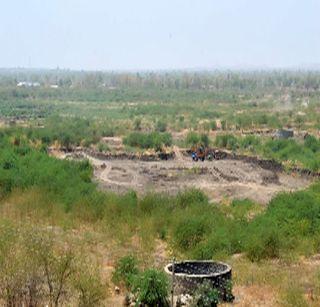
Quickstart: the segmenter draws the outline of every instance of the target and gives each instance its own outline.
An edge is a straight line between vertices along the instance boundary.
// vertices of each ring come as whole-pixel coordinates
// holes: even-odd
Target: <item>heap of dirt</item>
[[[91,156],[92,157],[102,160],[133,160],[150,161],[154,161],[167,160],[174,159],[175,155],[174,152],[164,153],[165,152],[151,153],[147,153],[125,152],[115,152],[117,153],[109,152],[101,152],[94,150],[90,149],[85,151],[86,154]]]

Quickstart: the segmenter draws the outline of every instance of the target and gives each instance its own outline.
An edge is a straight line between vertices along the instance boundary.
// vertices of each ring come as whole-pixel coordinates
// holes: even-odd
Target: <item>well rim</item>
[[[176,262],[173,264],[178,265],[189,263],[208,263],[221,265],[225,267],[225,269],[221,271],[213,273],[203,274],[198,274],[178,273],[174,273],[174,276],[180,277],[195,278],[205,278],[216,277],[227,274],[227,273],[231,272],[231,266],[223,262],[210,260],[183,260],[185,261]],[[169,263],[164,268],[166,273],[173,276],[173,272],[168,269],[172,267],[173,263]]]

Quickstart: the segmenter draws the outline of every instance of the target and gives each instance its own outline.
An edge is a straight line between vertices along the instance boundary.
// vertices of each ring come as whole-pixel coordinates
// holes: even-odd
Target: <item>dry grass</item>
[[[21,224],[33,224],[46,229],[52,229],[53,234],[63,240],[70,242],[83,254],[93,258],[100,266],[102,279],[106,286],[106,291],[108,295],[107,306],[122,306],[124,291],[119,295],[115,295],[111,277],[116,261],[121,257],[128,254],[134,254],[139,260],[141,268],[152,267],[162,268],[172,256],[172,252],[165,242],[159,239],[155,239],[155,234],[150,232],[152,220],[143,219],[133,236],[130,226],[122,228],[122,235],[116,238],[113,231],[109,232],[104,221],[93,223],[85,223],[75,217],[68,216],[58,204],[49,202],[45,195],[35,188],[24,192],[17,190],[12,193],[10,197],[4,200],[0,206],[0,213],[2,218]],[[279,260],[270,260],[257,263],[250,262],[243,254],[225,259],[233,268],[234,292],[236,298],[234,305],[239,306],[320,306],[320,276],[319,272],[320,256],[316,256],[304,258],[292,257],[283,257]]]
[[[316,258],[301,259],[295,262],[289,263],[271,260],[254,264],[243,257],[237,257],[229,261],[233,267],[234,295],[236,296],[235,305],[240,306],[320,306],[320,300],[319,260]]]

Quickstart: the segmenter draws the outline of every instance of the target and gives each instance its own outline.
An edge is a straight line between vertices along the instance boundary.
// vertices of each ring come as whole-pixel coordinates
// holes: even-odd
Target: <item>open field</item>
[[[316,72],[241,72],[126,74],[49,71],[29,73],[23,71],[4,73],[0,73],[0,305],[16,302],[16,306],[35,300],[40,306],[57,302],[56,306],[121,306],[128,291],[138,297],[144,275],[150,272],[161,279],[164,265],[173,259],[213,259],[229,263],[233,270],[234,306],[318,306],[320,301],[319,255],[320,251],[320,188],[318,179],[320,174],[320,74]],[[222,154],[209,160],[194,162],[190,156],[201,147]],[[17,87],[15,82],[27,78],[40,82],[38,87]],[[293,137],[287,139],[276,136],[280,129],[293,131]],[[124,267],[119,269],[121,261],[128,261]],[[59,87],[51,88],[51,83],[57,83]]]
[[[250,199],[261,204],[266,204],[278,193],[284,191],[293,191],[307,187],[313,180],[296,174],[295,176],[281,172],[261,168],[260,166],[236,160],[224,160],[197,162],[191,161],[190,157],[183,157],[183,159],[153,162],[145,162],[137,160],[101,160],[94,158],[88,157],[95,167],[94,174],[100,186],[104,189],[122,193],[134,190],[140,194],[144,194],[152,192],[161,193],[165,192],[173,195],[186,189],[194,187],[203,190],[209,197],[211,201],[218,202],[224,199]]]

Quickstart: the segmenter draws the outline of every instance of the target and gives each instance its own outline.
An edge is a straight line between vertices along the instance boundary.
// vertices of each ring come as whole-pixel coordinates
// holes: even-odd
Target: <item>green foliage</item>
[[[244,137],[244,138],[240,140],[240,144],[241,148],[248,149],[254,151],[256,147],[258,147],[261,143],[261,139],[258,137],[251,135],[247,136]]]
[[[73,146],[78,146],[83,143],[85,145],[94,144],[98,142],[106,128],[97,128],[94,123],[84,119],[80,118],[66,118],[58,116],[54,116],[48,118],[46,122],[45,127],[41,129],[31,129],[27,130],[30,139],[36,139],[41,140],[44,144],[49,145],[53,143],[54,141],[58,141],[61,145],[69,149]]]
[[[213,130],[217,130],[217,125],[216,121],[211,121],[210,124],[210,129]]]
[[[242,199],[240,200],[233,200],[230,207],[230,212],[234,218],[235,219],[241,221],[246,221],[248,218],[247,214],[253,209],[256,207],[256,204],[252,201],[248,199]]]
[[[213,288],[213,286],[208,282],[204,282],[198,287],[194,295],[192,303],[192,306],[197,307],[215,307],[218,305],[219,301],[219,293],[217,289]]]
[[[206,223],[204,217],[198,218],[200,217],[187,217],[189,218],[184,218],[175,226],[174,233],[174,237],[177,245],[181,250],[185,250],[191,249],[195,247],[200,243],[204,236],[207,230]]]
[[[186,145],[191,146],[198,146],[200,145],[204,147],[208,147],[210,142],[209,138],[207,134],[202,134],[200,135],[192,131],[190,131],[187,135],[185,141]]]
[[[133,129],[139,131],[150,123],[155,123],[161,118],[174,127],[179,129],[197,127],[200,118],[206,123],[214,123],[214,119],[220,119],[223,130],[238,128],[264,127],[277,128],[289,124],[293,124],[299,127],[303,125],[302,121],[316,126],[318,122],[315,110],[319,93],[319,72],[278,72],[200,72],[144,73],[119,73],[48,71],[19,71],[15,72],[0,71],[0,95],[2,99],[0,113],[2,117],[12,119],[11,126],[21,119],[33,122],[35,126],[44,124],[44,130],[47,130],[47,119],[53,115],[58,116],[71,130],[75,119],[89,120],[89,124],[82,135],[86,145],[96,143],[96,135],[111,136],[120,130],[124,134]],[[42,86],[36,88],[21,88],[16,86],[18,79],[38,81]],[[290,91],[293,109],[277,111],[281,105],[283,96]],[[71,131],[64,137],[60,135],[59,139],[68,145],[71,136],[71,145],[77,142],[77,136]],[[310,105],[303,110],[305,115],[299,115],[301,101],[306,100],[305,93],[308,89]],[[51,89],[49,84],[58,84],[59,88]],[[212,124],[211,129],[217,128]]]
[[[222,120],[221,122],[221,126],[222,130],[226,130],[227,128],[227,124],[226,120]]]
[[[164,272],[153,269],[149,269],[140,274],[141,275],[137,278],[134,290],[134,292],[137,298],[138,303],[149,306],[169,306],[168,299],[168,290],[169,286],[168,282],[167,277]]]
[[[200,137],[200,141],[202,145],[202,146],[207,147],[208,147],[210,142],[209,138],[207,134],[202,134]]]
[[[164,146],[171,146],[172,144],[172,138],[171,134],[167,133],[151,132],[153,133],[132,132],[134,133],[131,133],[126,137],[123,139],[124,144],[133,147],[138,147],[144,149],[152,148],[156,150],[156,151],[160,151],[163,145]]]
[[[311,138],[308,136],[303,145],[294,140],[271,140],[265,143],[263,148],[263,152],[265,156],[278,160],[283,161],[299,161],[306,168],[310,169],[314,171],[318,170],[320,166],[320,158],[319,154],[316,150],[317,146],[320,146]]]
[[[35,149],[22,143],[18,146],[11,145],[7,139],[1,139],[0,144],[6,149],[0,152],[0,169],[3,169],[0,173],[0,196],[3,197],[7,195],[15,188],[27,189],[34,186],[40,187],[55,198],[56,202],[62,204],[65,211],[70,211],[75,205],[86,204],[91,210],[92,214],[98,218],[103,201],[102,194],[96,190],[95,184],[91,182],[92,168],[88,161],[76,162],[72,161],[58,160],[50,157],[44,152]]]
[[[247,241],[247,252],[251,260],[259,260],[265,258],[279,257],[281,250],[285,250],[297,248],[304,238],[308,238],[311,246],[314,244],[312,242],[320,228],[319,211],[320,198],[319,189],[319,183],[312,188],[306,191],[301,191],[294,193],[284,193],[277,196],[271,201],[265,214],[259,215],[249,226],[248,231],[254,234],[251,239]]]
[[[309,135],[305,138],[304,145],[315,153],[320,150],[320,141],[313,136]]]
[[[238,141],[236,137],[232,135],[228,134],[224,134],[222,135],[218,135],[215,140],[215,145],[219,147],[224,148],[231,150],[236,150],[238,146]]]
[[[98,151],[101,152],[105,152],[110,151],[110,150],[109,146],[105,143],[103,142],[99,142],[97,146],[98,147]]]
[[[138,267],[138,263],[137,259],[133,256],[132,255],[128,255],[121,258],[120,258],[116,264],[115,269],[112,276],[112,281],[117,284],[125,286],[125,287],[130,290],[133,285],[134,280],[139,272]]]
[[[200,138],[198,134],[192,131],[191,131],[187,134],[186,139],[186,144],[191,146],[195,146],[199,144],[200,140]]]
[[[264,213],[257,214],[255,218],[249,220],[249,212],[255,212],[256,208],[255,204],[246,200],[234,201],[224,214],[216,206],[209,206],[205,200],[200,207],[192,201],[187,205],[181,206],[183,213],[175,212],[172,228],[172,237],[177,248],[194,257],[204,259],[210,259],[218,254],[230,255],[241,252],[246,252],[248,258],[254,261],[271,258],[279,258],[289,250],[296,250],[300,253],[305,251],[301,242],[307,240],[311,249],[318,250],[317,235],[320,229],[319,210],[320,198],[319,185],[315,185],[313,188],[295,193],[283,193],[273,199]]]
[[[156,131],[161,132],[165,132],[167,129],[167,124],[166,122],[162,120],[158,120],[156,124]]]
[[[280,243],[279,234],[271,226],[270,229],[265,229],[269,232],[265,233],[262,233],[254,234],[251,238],[247,243],[246,250],[248,258],[252,261],[259,261],[263,259],[272,258],[276,258],[280,255],[279,251],[281,242]]]
[[[134,121],[133,126],[134,124],[134,130],[138,130],[137,131],[141,130],[141,122],[142,124],[141,118],[136,118]]]
[[[116,237],[126,237],[130,234],[137,233],[147,241],[159,236],[187,256],[205,259],[245,252],[252,261],[280,257],[288,251],[299,253],[308,253],[319,250],[318,234],[320,230],[320,192],[319,183],[304,191],[280,194],[273,199],[265,211],[255,215],[258,206],[248,200],[234,201],[227,207],[220,207],[210,203],[204,193],[196,189],[190,189],[180,193],[176,196],[149,194],[141,198],[133,191],[118,196],[111,193],[98,192],[95,185],[91,181],[92,169],[88,161],[78,162],[57,160],[48,156],[45,152],[30,145],[24,137],[3,134],[0,140],[3,149],[0,153],[0,189],[2,197],[9,197],[13,191],[32,192],[43,196],[21,208],[27,215],[29,210],[50,216],[58,212],[65,212],[71,220],[75,218],[92,222],[99,220]],[[286,142],[273,142],[278,151],[287,147]],[[308,146],[313,148],[315,141],[311,139]],[[0,241],[0,245],[6,250],[6,243]],[[250,139],[246,143],[255,144],[255,139]]]
[[[233,294],[233,284],[232,280],[228,280],[225,285],[226,292],[225,293],[225,300],[228,302],[233,302],[234,298],[235,298]]]
[[[142,215],[143,214],[151,214],[158,210],[157,209],[161,208],[166,201],[169,201],[166,195],[156,194],[152,193],[148,193],[140,199],[139,204],[139,209]]]
[[[128,135],[126,145],[160,150],[163,145],[172,145],[171,135],[163,132],[169,130],[194,129],[186,138],[188,145],[208,144],[209,139],[198,132],[218,129],[214,119],[220,119],[223,131],[263,128],[279,128],[289,125],[295,128],[306,128],[313,132],[320,127],[319,109],[320,72],[285,72],[143,73],[138,74],[69,72],[62,71],[30,72],[19,71],[15,73],[0,73],[1,123],[9,127],[0,131],[0,184],[1,212],[13,211],[12,216],[26,218],[29,224],[42,221],[69,227],[76,221],[91,223],[108,231],[117,239],[127,242],[132,235],[138,235],[142,245],[152,246],[154,238],[161,238],[181,256],[204,259],[218,258],[244,252],[253,262],[288,255],[319,253],[320,211],[320,185],[316,184],[304,191],[280,194],[274,198],[266,209],[256,214],[257,205],[247,200],[233,201],[229,207],[211,204],[203,193],[197,190],[188,190],[175,196],[151,194],[139,198],[134,191],[121,195],[99,192],[91,181],[92,169],[88,161],[81,162],[61,161],[49,157],[46,152],[49,146],[57,143],[69,150],[77,146],[88,146],[95,144],[100,151],[108,150],[100,142],[103,136]],[[26,305],[32,297],[33,304],[39,306],[52,304],[90,306],[99,306],[103,298],[104,287],[101,283],[99,271],[91,264],[85,266],[81,255],[61,237],[55,242],[45,235],[43,224],[37,231],[0,221],[0,302],[9,305]],[[320,171],[320,142],[316,137],[308,136],[303,140],[280,140],[254,136],[238,137],[227,134],[216,138],[216,146],[260,156],[315,171]],[[137,280],[136,294],[145,302],[155,302],[154,288],[160,288],[154,275],[143,278],[127,277],[137,275],[137,271],[129,260],[118,277],[129,287]],[[306,306],[302,290],[294,285],[286,290],[283,303],[289,306]],[[40,81],[41,88],[17,88],[15,78]],[[288,93],[291,97],[292,108],[288,112],[282,106],[283,97]],[[309,105],[303,109],[304,115],[298,115],[307,92]],[[59,89],[48,89],[50,83],[59,83]],[[49,292],[48,277],[53,281],[53,290]],[[213,301],[214,292],[204,297]],[[58,284],[63,283],[60,297]],[[156,132],[142,134],[155,128]],[[131,136],[132,128],[138,133]],[[168,295],[162,291],[161,297]],[[45,267],[49,270],[46,277]]]
[[[255,136],[235,137],[234,135],[226,134],[216,136],[215,143],[216,147],[225,148],[231,150],[250,151],[253,155],[259,154],[265,158],[272,159],[279,161],[287,161],[291,162],[293,166],[303,167],[313,171],[318,171],[320,168],[320,141],[312,136],[307,136],[303,143],[297,141],[293,139],[270,139],[264,140]]]
[[[177,198],[177,203],[181,208],[185,208],[192,204],[196,204],[207,203],[208,201],[208,197],[200,190],[195,188],[191,188],[181,192],[179,192]]]

